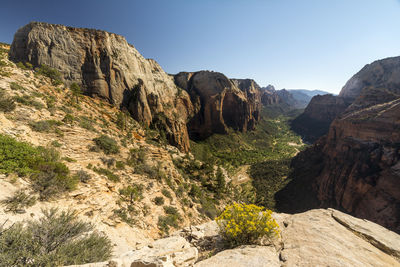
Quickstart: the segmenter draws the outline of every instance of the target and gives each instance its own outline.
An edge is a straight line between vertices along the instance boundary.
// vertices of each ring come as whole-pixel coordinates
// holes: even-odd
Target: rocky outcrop
[[[395,94],[400,94],[400,57],[394,57],[381,60],[379,60],[367,65],[351,78],[342,89],[339,96],[315,96],[308,105],[303,114],[302,114],[293,121],[292,126],[293,130],[303,136],[306,141],[311,143],[316,141],[320,137],[328,133],[329,126],[334,119],[344,112],[349,105],[352,104],[352,110],[363,107],[359,105],[366,105],[365,99],[359,96],[365,88],[379,88]],[[376,100],[381,101],[378,96],[382,96],[377,89],[375,95]],[[371,98],[374,94],[369,94]],[[356,99],[358,103],[353,103]]]
[[[297,133],[301,135],[304,140],[311,143],[315,142],[317,139],[328,132],[331,122],[345,110],[350,104],[352,100],[341,97],[335,96],[329,94],[324,95],[318,95],[313,97],[303,113],[294,119],[291,124],[291,128]]]
[[[274,213],[273,215],[280,226],[281,234],[270,246],[255,246],[249,245],[225,250],[214,243],[219,239],[217,223],[213,222],[207,223],[199,226],[189,227],[175,233],[170,237],[158,240],[148,246],[127,253],[122,256],[106,262],[82,265],[88,267],[100,267],[113,266],[117,267],[132,266],[194,266],[202,267],[207,266],[227,266],[231,267],[248,266],[338,266],[400,266],[400,236],[374,223],[365,220],[361,220],[332,209],[317,209],[294,215]],[[205,259],[198,257],[198,251],[202,250],[204,242],[209,244]]]
[[[64,80],[68,84],[74,82],[80,84],[86,94],[102,98],[117,106],[126,107],[135,119],[147,125],[155,124],[164,130],[171,144],[178,146],[182,150],[186,152],[189,148],[189,141],[186,126],[187,120],[192,114],[193,108],[188,94],[175,86],[173,78],[165,73],[156,61],[144,58],[134,47],[126,42],[125,38],[119,35],[98,30],[75,28],[44,23],[33,22],[19,29],[16,33],[9,53],[10,59],[16,62],[29,62],[36,66],[43,64],[47,65],[60,71]]]
[[[309,192],[314,193],[321,207],[334,207],[350,213],[358,217],[368,219],[400,233],[400,128],[400,100],[399,87],[394,86],[400,74],[394,76],[400,63],[400,57],[387,59],[368,65],[348,82],[341,92],[341,96],[356,98],[348,108],[337,118],[332,122],[327,135],[319,140],[311,147],[297,156],[293,162],[294,171],[292,176],[294,184],[308,184],[313,187]],[[291,192],[293,203],[299,202],[300,196],[293,186]],[[361,90],[356,85],[363,85],[367,84]],[[303,169],[303,174],[295,176],[299,171]],[[370,84],[375,80],[376,84]],[[284,195],[278,194],[278,198]],[[368,76],[367,71],[371,71]],[[304,166],[308,166],[307,170]]]
[[[359,96],[364,88],[372,86],[376,88],[385,88],[397,94],[400,94],[400,57],[393,57],[379,60],[367,65],[351,78],[342,89],[339,95],[341,97],[355,99]]]
[[[266,87],[261,88],[261,101],[263,105],[270,105],[279,104],[280,102],[280,98],[277,92],[274,87],[275,86],[269,85]]]
[[[243,132],[253,129],[260,116],[260,95],[258,87],[253,80],[231,80],[219,72],[201,71],[193,73],[183,72],[175,75],[175,81],[178,86],[188,92],[194,106],[195,114],[188,124],[188,129],[190,137],[194,139],[204,139],[208,137],[213,133],[218,133],[223,134],[227,133],[229,128]]]

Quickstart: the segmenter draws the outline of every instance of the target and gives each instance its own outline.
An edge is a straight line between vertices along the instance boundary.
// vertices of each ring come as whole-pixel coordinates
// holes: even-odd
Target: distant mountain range
[[[309,103],[314,96],[318,95],[322,95],[331,94],[331,93],[325,91],[319,90],[296,89],[287,89],[275,90],[274,86],[268,84],[268,86],[260,89],[271,94],[277,94],[279,101],[278,101],[282,106],[282,104],[292,109],[304,109]]]

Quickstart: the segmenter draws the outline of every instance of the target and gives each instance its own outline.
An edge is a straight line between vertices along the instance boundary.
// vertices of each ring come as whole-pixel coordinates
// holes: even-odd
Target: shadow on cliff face
[[[313,180],[322,171],[323,165],[323,158],[320,150],[315,145],[310,149],[308,149],[300,153],[294,158],[292,160],[290,164],[291,171],[287,179],[291,181],[274,195],[276,211],[286,213],[297,213],[320,207],[320,204],[315,193],[312,188]]]

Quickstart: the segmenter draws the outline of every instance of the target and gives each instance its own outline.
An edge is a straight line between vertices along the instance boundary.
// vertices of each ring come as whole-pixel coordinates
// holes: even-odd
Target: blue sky
[[[277,88],[294,88],[317,89],[338,93],[347,80],[366,64],[378,59],[400,55],[400,0],[196,0],[140,0],[113,1],[91,0],[70,1],[2,0],[0,23],[0,41],[11,43],[15,30],[31,21],[40,21],[63,24],[71,26],[102,29],[122,35],[146,57],[156,59],[167,73],[175,73],[182,71],[212,70],[221,72],[232,78],[254,78],[262,87],[272,83]]]

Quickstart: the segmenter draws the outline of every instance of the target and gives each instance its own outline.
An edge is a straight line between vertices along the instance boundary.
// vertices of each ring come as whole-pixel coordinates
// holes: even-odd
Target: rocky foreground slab
[[[294,215],[284,214],[273,214],[281,228],[281,236],[271,246],[243,246],[232,249],[222,250],[216,222],[211,222],[198,226],[186,228],[175,233],[171,236],[157,241],[150,245],[134,251],[129,252],[121,256],[106,262],[88,264],[80,266],[93,267],[113,266],[118,267],[130,266],[134,267],[155,266],[195,266],[199,267],[210,266],[254,266],[390,266],[400,266],[400,236],[395,233],[367,220],[362,220],[332,209],[317,209]]]

